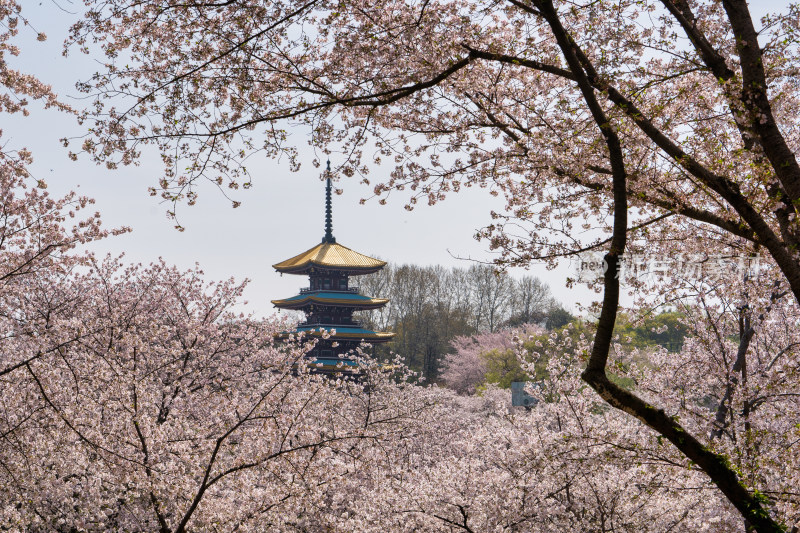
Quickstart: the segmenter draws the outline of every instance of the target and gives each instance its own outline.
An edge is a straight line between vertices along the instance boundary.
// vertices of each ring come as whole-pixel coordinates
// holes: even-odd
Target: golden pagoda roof
[[[365,274],[377,271],[387,264],[385,262],[359,253],[337,243],[324,242],[300,254],[272,266],[277,270],[284,273],[299,274],[306,273],[312,266],[335,269],[353,270]]]

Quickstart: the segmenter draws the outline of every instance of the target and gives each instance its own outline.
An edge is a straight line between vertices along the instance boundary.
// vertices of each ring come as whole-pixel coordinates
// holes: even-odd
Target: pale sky
[[[201,188],[198,206],[179,206],[180,219],[186,231],[178,232],[164,214],[168,206],[149,196],[146,188],[155,184],[161,170],[157,152],[144,150],[139,167],[127,167],[112,171],[96,166],[85,158],[72,163],[58,139],[82,134],[82,129],[71,116],[33,106],[30,118],[4,117],[3,138],[7,148],[29,147],[36,161],[31,169],[35,177],[47,181],[52,194],[59,195],[71,189],[96,199],[106,227],[131,226],[134,232],[105,240],[94,247],[99,253],[125,254],[128,261],[148,263],[162,257],[166,262],[187,269],[198,263],[210,280],[232,277],[252,280],[244,296],[249,303],[242,309],[263,317],[275,311],[269,300],[291,296],[308,281],[300,276],[281,276],[270,267],[317,244],[322,237],[324,188],[301,131],[292,139],[306,157],[300,173],[290,173],[287,163],[264,158],[247,163],[253,175],[253,188],[236,195],[243,205],[233,210],[228,200],[211,187]],[[475,231],[490,222],[489,211],[503,208],[502,200],[491,197],[485,189],[466,189],[434,207],[421,205],[411,212],[404,211],[402,198],[389,198],[388,205],[380,206],[374,199],[361,206],[358,200],[371,192],[356,179],[344,179],[337,184],[345,193],[334,197],[334,233],[338,242],[355,250],[396,263],[469,267],[470,262],[457,257],[487,261],[491,259],[487,244],[473,240]],[[75,53],[64,59],[60,49],[69,24],[76,19],[49,0],[22,0],[23,13],[38,31],[48,34],[46,43],[35,42],[35,32],[21,31],[23,55],[12,64],[52,85],[65,102],[79,108],[82,104],[73,85],[96,70],[92,58]],[[573,271],[567,262],[553,272],[535,264],[529,272],[547,282],[556,297],[569,309],[575,311],[574,301],[586,304],[599,296],[584,288],[566,289],[563,282]],[[71,11],[78,10],[66,0],[59,0],[59,5]],[[520,276],[526,272],[516,269],[511,275]]]

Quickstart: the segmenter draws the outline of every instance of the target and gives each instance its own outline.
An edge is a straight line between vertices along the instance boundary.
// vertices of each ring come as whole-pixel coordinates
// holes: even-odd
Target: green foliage
[[[548,377],[547,366],[552,357],[566,358],[577,364],[583,364],[587,354],[573,351],[565,346],[581,346],[580,337],[591,339],[593,332],[592,325],[575,317],[560,306],[553,306],[547,313],[547,330],[524,341],[523,346],[528,353],[536,354],[533,376],[529,375],[523,370],[515,352],[511,350],[490,349],[480,354],[486,364],[484,384],[492,384],[507,390],[513,381],[545,381]],[[639,321],[635,324],[627,314],[620,313],[614,333],[621,338],[625,346],[640,348],[663,346],[671,351],[678,351],[682,345],[686,334],[686,328],[680,321],[684,315],[676,312],[665,312]],[[627,368],[621,366],[617,368],[608,367],[607,372],[610,381],[627,390],[635,390],[635,380],[626,376]],[[559,342],[557,350],[549,338],[554,334],[571,342]]]
[[[613,383],[623,389],[628,390],[635,390],[635,380],[629,377],[625,376],[621,376],[614,372],[609,369],[607,372],[608,379]]]
[[[523,370],[519,361],[515,353],[511,350],[504,351],[495,349],[486,352],[480,355],[485,360],[487,370],[486,372],[485,383],[490,384],[494,384],[501,388],[507,389],[511,387],[511,383],[515,381],[526,381],[529,379],[527,373]]]
[[[554,305],[547,313],[545,320],[545,328],[548,330],[557,330],[576,320],[576,317],[559,305]]]
[[[680,351],[687,333],[686,327],[680,322],[684,315],[678,312],[670,311],[647,317],[635,325],[629,316],[623,312],[618,315],[615,327],[615,335],[619,335],[624,345],[636,348],[643,348],[655,346],[662,346],[673,352]]]
[[[512,350],[490,349],[480,354],[486,365],[484,385],[492,384],[505,389],[510,388],[513,381],[526,381],[545,382],[549,376],[547,368],[550,360],[554,358],[567,360],[576,365],[584,365],[586,354],[577,352],[581,337],[590,338],[594,335],[590,325],[572,316],[571,321],[554,331],[547,331],[532,336],[523,342],[524,349],[530,354],[535,354],[533,373],[533,376],[524,371],[516,353]],[[622,363],[618,363],[619,368],[607,368],[609,380],[624,389],[631,390],[635,389],[635,380],[626,376],[627,370]],[[652,333],[649,339],[644,325],[637,328],[631,328],[626,317],[624,324],[628,324],[628,331],[638,334],[636,346],[651,346],[657,344],[658,334]],[[554,347],[551,337],[555,335],[562,339],[569,339],[569,342],[560,342]],[[647,323],[653,327],[659,327],[663,324],[657,318]],[[662,320],[672,320],[672,317],[660,316]]]

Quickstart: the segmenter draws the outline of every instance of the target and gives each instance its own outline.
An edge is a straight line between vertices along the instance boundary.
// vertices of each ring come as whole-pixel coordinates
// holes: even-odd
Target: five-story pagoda
[[[351,277],[376,272],[385,266],[386,262],[363,255],[337,243],[332,231],[331,180],[328,176],[326,184],[325,234],[320,244],[298,255],[272,266],[280,273],[309,275],[309,288],[301,289],[299,294],[290,298],[271,301],[278,308],[304,311],[306,319],[296,327],[296,331],[320,337],[317,344],[306,356],[315,361],[315,367],[322,372],[336,372],[340,364],[349,365],[353,362],[348,354],[362,342],[373,344],[387,342],[395,333],[375,332],[365,328],[352,317],[354,311],[377,309],[389,302],[385,299],[373,298],[359,294],[358,289],[349,285]],[[323,339],[323,331],[329,332],[329,336]]]

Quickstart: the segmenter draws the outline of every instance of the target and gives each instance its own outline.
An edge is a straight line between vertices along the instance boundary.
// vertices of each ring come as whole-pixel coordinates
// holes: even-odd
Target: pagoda
[[[387,304],[388,300],[361,295],[356,287],[350,287],[351,277],[377,272],[385,266],[386,262],[363,255],[337,243],[332,233],[332,219],[330,162],[328,162],[326,188],[325,233],[320,244],[294,257],[273,265],[279,273],[309,275],[309,287],[300,290],[299,294],[289,298],[271,301],[275,306],[282,309],[300,310],[305,314],[305,321],[296,326],[296,331],[318,337],[317,345],[305,356],[313,361],[312,365],[316,372],[329,373],[339,372],[344,367],[356,365],[351,356],[353,350],[363,342],[372,344],[388,342],[395,333],[377,332],[365,328],[352,316],[355,311],[378,309]]]

